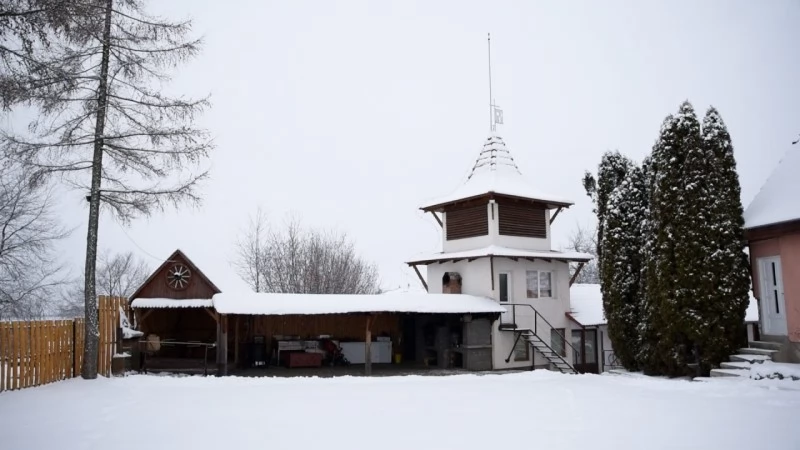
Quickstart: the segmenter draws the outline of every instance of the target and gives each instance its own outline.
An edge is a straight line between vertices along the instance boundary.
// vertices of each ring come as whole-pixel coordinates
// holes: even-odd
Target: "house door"
[[[787,333],[787,323],[785,307],[784,290],[781,269],[780,257],[760,258],[760,279],[762,292],[761,303],[761,311],[764,327],[763,334],[770,335],[785,336]]]
[[[501,324],[514,324],[514,314],[513,307],[507,303],[514,301],[511,298],[512,287],[511,274],[506,272],[502,272],[498,274],[499,302],[504,306],[507,311],[501,314]]]

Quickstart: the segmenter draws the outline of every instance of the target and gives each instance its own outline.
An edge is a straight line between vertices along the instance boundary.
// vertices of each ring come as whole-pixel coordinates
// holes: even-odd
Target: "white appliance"
[[[365,357],[365,342],[340,342],[340,346],[345,357],[351,364],[364,364],[366,360]],[[372,363],[391,363],[392,359],[392,345],[391,341],[378,341],[370,343],[371,357]]]

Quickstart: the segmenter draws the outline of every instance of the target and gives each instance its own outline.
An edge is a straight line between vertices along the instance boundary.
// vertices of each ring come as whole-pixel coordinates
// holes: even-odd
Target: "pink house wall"
[[[752,272],[754,294],[757,299],[761,300],[761,289],[758,268],[758,259],[763,257],[780,256],[784,289],[784,295],[787,319],[787,328],[789,341],[800,342],[800,233],[793,233],[778,237],[759,241],[750,241],[750,253]]]

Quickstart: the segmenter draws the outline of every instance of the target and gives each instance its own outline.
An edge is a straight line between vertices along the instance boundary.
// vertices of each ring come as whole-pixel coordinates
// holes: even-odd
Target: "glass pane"
[[[539,272],[539,291],[540,297],[545,298],[552,297],[551,280],[551,272]]]
[[[566,347],[563,336],[564,336],[564,329],[553,328],[551,331],[551,347],[562,356],[566,357]]]
[[[499,274],[500,302],[508,302],[508,274],[502,273]]]
[[[515,361],[525,361],[529,359],[528,352],[528,345],[526,341],[521,337],[516,343],[514,350],[514,357]]]
[[[538,271],[526,271],[526,282],[527,298],[538,298]]]
[[[581,330],[572,330],[571,336],[572,346],[575,350],[573,351],[574,355],[574,363],[578,364],[582,363],[581,358],[582,358],[581,353]]]
[[[585,330],[585,343],[586,363],[596,363],[596,330]]]

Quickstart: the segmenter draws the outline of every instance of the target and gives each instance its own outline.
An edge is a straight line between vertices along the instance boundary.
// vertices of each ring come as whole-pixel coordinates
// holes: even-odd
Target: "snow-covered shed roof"
[[[486,247],[464,251],[452,252],[441,252],[419,255],[413,260],[406,263],[410,265],[416,265],[429,264],[434,262],[460,260],[494,256],[495,257],[546,259],[564,261],[569,261],[588,262],[594,258],[591,254],[576,252],[563,252],[543,250],[528,250],[509,248],[495,245],[491,245]]]
[[[745,228],[750,229],[768,225],[800,219],[800,181],[800,148],[793,147],[789,149],[776,168],[744,212]]]
[[[603,325],[607,323],[603,308],[601,288],[599,284],[574,284],[570,289],[570,316],[576,321],[584,326],[592,326]],[[756,299],[750,294],[749,303],[745,317],[745,322],[758,322],[759,318],[758,305]]]
[[[209,308],[213,306],[212,299],[182,299],[160,298],[136,298],[131,303],[131,307],[135,309],[140,308],[156,308],[160,309],[165,308]]]
[[[504,313],[506,309],[490,298],[460,294],[444,294],[408,293],[389,295],[286,294],[270,293],[220,293],[213,296],[214,309],[221,314],[272,315],[309,315],[388,312],[404,313]]]
[[[443,206],[454,202],[467,200],[489,194],[495,194],[540,201],[553,207],[572,205],[574,203],[569,200],[540,191],[531,186],[522,175],[508,149],[500,136],[492,135],[486,141],[466,181],[454,191],[448,195],[431,200],[420,208],[426,211],[437,210]]]
[[[584,326],[593,326],[606,324],[606,320],[604,314],[601,289],[599,284],[573,284],[570,288],[570,314],[573,319]]]

